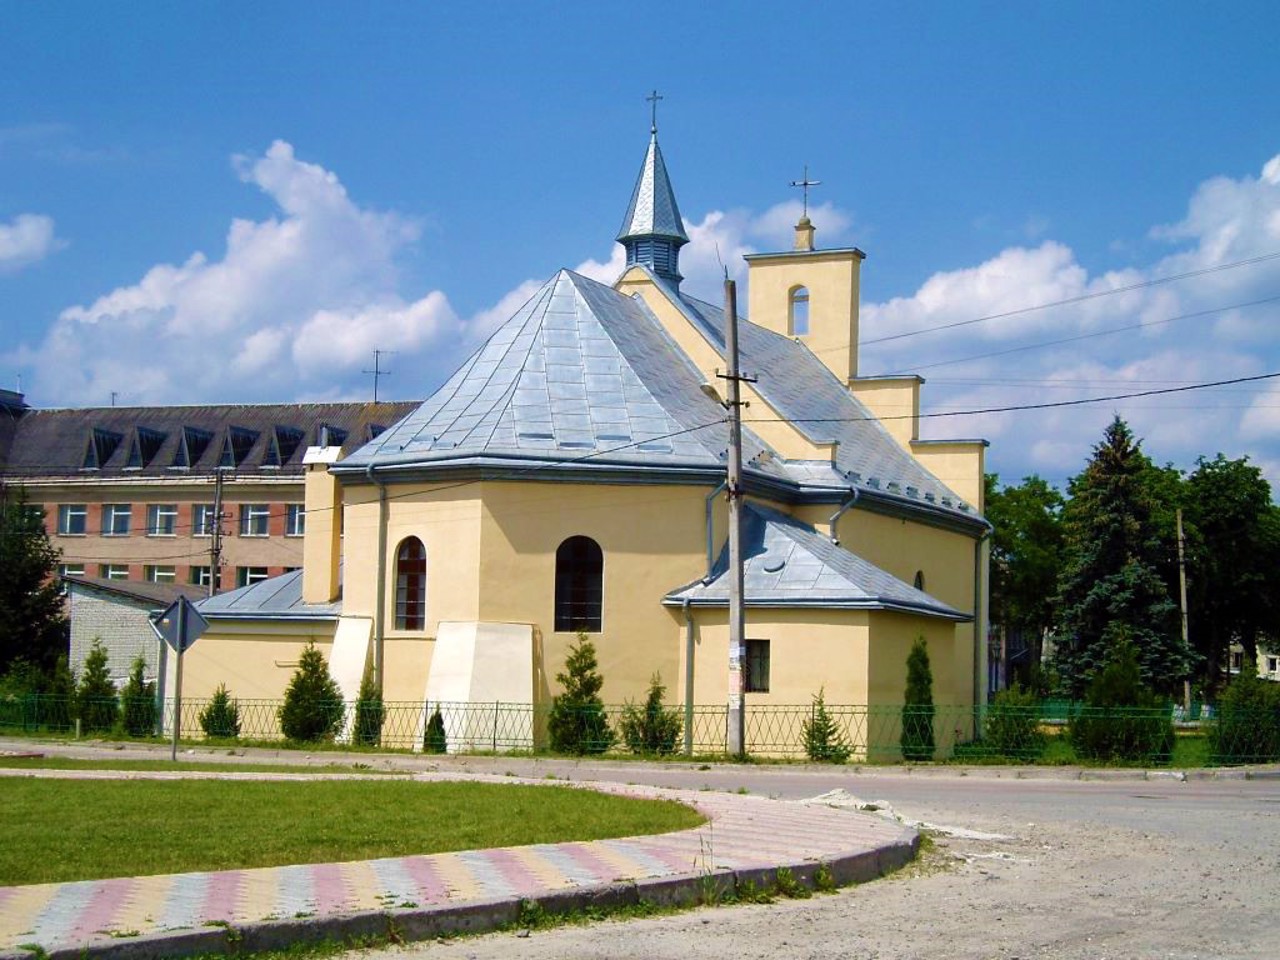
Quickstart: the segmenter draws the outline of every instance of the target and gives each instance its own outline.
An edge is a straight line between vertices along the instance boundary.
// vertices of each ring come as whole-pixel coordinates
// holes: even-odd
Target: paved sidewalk
[[[458,779],[582,787],[631,796],[676,799],[693,805],[710,819],[703,827],[665,835],[496,849],[362,861],[0,888],[0,958],[29,957],[35,945],[52,957],[158,957],[197,952],[276,948],[300,939],[386,935],[414,939],[490,929],[519,921],[522,901],[536,901],[548,912],[649,901],[662,904],[690,903],[748,880],[759,885],[771,882],[778,867],[788,867],[803,881],[824,863],[840,884],[871,879],[905,864],[915,855],[915,832],[877,817],[828,807],[731,794],[594,783],[588,785],[449,773],[422,773],[412,778],[423,782]],[[300,775],[78,771],[44,771],[49,776],[205,777],[298,779]],[[0,770],[0,774],[32,775],[34,771]]]

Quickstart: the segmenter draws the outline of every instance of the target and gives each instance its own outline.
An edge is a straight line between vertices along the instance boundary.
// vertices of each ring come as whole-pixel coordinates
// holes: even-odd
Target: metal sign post
[[[181,709],[183,654],[209,627],[209,623],[185,596],[180,598],[163,611],[152,625],[154,632],[176,652],[174,704],[171,751],[171,760],[176,762],[181,726]]]

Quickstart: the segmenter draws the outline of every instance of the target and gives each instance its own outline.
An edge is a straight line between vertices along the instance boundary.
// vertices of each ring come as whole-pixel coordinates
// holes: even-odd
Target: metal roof
[[[181,584],[114,580],[106,578],[75,576],[62,576],[62,580],[73,588],[84,588],[92,591],[114,595],[153,608],[165,608],[182,596],[194,601],[206,595],[205,588]]]
[[[620,242],[652,236],[663,237],[688,242],[675,196],[658,142],[655,130],[651,137],[641,170],[622,226],[616,238]]]
[[[642,301],[623,296],[611,288],[564,269],[548,281],[434,395],[392,429],[332,468],[347,476],[372,466],[394,473],[414,469],[468,466],[524,472],[553,467],[583,473],[615,471],[722,473],[727,455],[728,432],[723,407],[700,391],[701,375]],[[783,481],[785,474],[758,437],[744,436],[745,455],[763,460],[756,471]]]
[[[304,621],[308,620],[327,621],[336,620],[342,613],[342,599],[329,603],[319,604],[304,603],[302,599],[302,585],[303,571],[299,569],[267,580],[201,600],[196,605],[201,614],[208,619],[270,619]]]
[[[972,617],[911,586],[846,549],[836,545],[811,527],[789,516],[748,501],[743,510],[744,600],[749,607],[802,607],[891,610],[961,621]],[[670,592],[663,603],[676,606],[687,600],[693,605],[726,606],[729,592],[727,543],[707,580],[699,580]]]

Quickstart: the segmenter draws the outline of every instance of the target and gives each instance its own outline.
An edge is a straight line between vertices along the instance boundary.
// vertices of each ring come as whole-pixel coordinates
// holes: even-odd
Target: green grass
[[[407,776],[413,774],[411,770],[376,769],[366,764],[348,764],[258,763],[179,760],[176,764],[168,759],[116,759],[94,760],[55,756],[31,757],[0,757],[0,768],[31,769],[111,770],[140,771],[290,773],[315,774],[319,773],[393,775]]]
[[[2,778],[0,782],[0,806],[9,825],[0,848],[0,885],[9,885],[348,860],[659,833],[689,828],[705,821],[698,812],[674,802],[625,798],[565,787],[464,783],[415,783],[398,780],[285,782],[196,780],[176,781],[128,780],[101,781]]]

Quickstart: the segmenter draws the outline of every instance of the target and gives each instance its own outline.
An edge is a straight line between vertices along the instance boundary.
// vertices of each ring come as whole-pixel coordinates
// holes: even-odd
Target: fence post
[[[497,737],[499,717],[499,711],[500,701],[495,701],[494,718],[492,740],[492,748],[493,752],[497,753]]]

